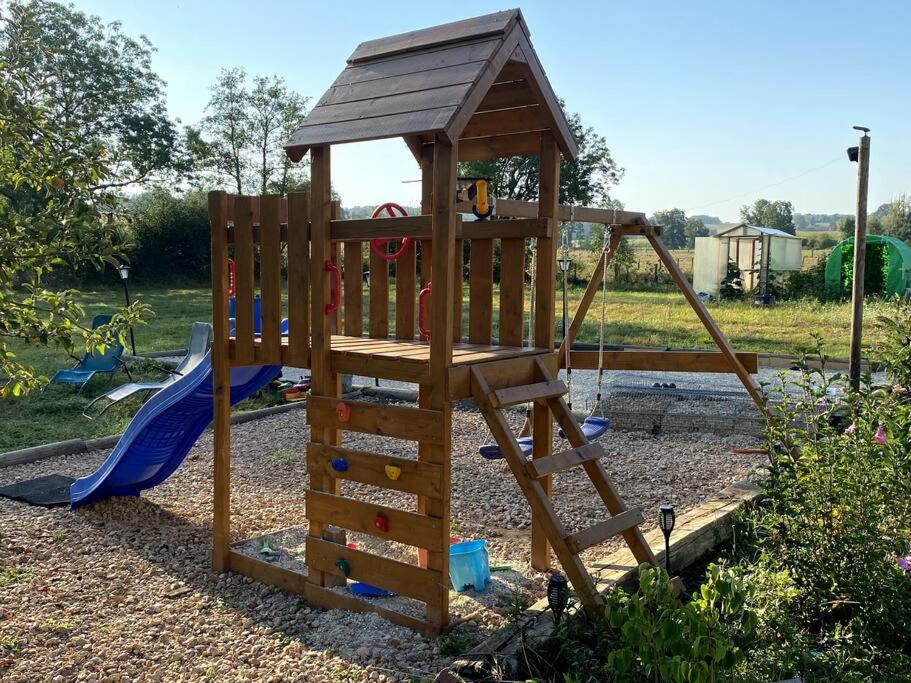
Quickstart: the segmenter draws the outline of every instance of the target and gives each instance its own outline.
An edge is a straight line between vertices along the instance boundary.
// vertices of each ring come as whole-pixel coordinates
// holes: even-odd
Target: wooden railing
[[[226,217],[212,239],[223,239],[221,252],[235,261],[234,329],[228,344],[230,361],[234,366],[272,363],[309,367],[311,285],[323,280],[310,275],[325,264],[312,264],[310,246],[309,193],[293,193],[287,197],[226,195]],[[331,221],[332,260],[342,271],[341,309],[335,314],[334,331],[347,335],[414,340],[418,336],[417,323],[419,288],[417,277],[430,253],[431,216],[419,216]],[[526,312],[527,241],[553,235],[552,221],[526,217],[522,219],[458,222],[453,309],[455,314],[454,341],[463,341],[463,289],[467,278],[467,340],[471,343],[522,346]],[[382,260],[369,247],[369,240],[380,237],[393,238],[411,236],[411,246],[394,262]],[[495,302],[494,254],[500,246],[499,293]],[[494,337],[495,309],[499,309],[498,338]],[[369,269],[366,292],[364,286],[365,251]],[[434,302],[431,294],[426,314],[428,326]],[[254,313],[257,297],[261,312],[258,321]],[[339,216],[339,206],[335,201],[332,216]],[[462,255],[468,253],[467,266],[462,267]],[[395,285],[390,297],[390,277]],[[391,302],[396,313],[389,317]]]

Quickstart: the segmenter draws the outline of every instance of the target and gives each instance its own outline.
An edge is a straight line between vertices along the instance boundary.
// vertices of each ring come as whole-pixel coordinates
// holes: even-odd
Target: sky
[[[857,165],[848,162],[844,149],[856,144],[855,123],[871,128],[870,211],[911,187],[911,1],[873,0],[863,3],[834,0],[587,2],[534,2],[520,4],[531,33],[531,39],[556,93],[606,140],[625,175],[613,193],[628,209],[649,212],[672,207],[736,221],[741,206],[760,198],[791,200],[797,213],[854,213]],[[170,114],[192,124],[202,118],[211,86],[221,68],[241,66],[251,75],[280,75],[291,87],[315,102],[332,83],[359,42],[509,8],[467,0],[456,3],[384,1],[299,2],[263,0],[259,2],[76,0],[75,6],[106,21],[120,20],[128,35],[145,34],[157,48],[152,66],[166,82]],[[402,182],[420,178],[413,158],[400,139],[337,146],[333,151],[333,184],[346,206],[392,201],[419,204],[419,184]]]

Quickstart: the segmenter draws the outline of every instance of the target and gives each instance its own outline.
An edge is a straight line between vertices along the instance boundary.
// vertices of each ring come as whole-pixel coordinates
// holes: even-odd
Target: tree
[[[911,241],[911,199],[906,195],[902,194],[891,202],[887,213],[881,218],[883,234],[894,236],[907,242]]]
[[[139,322],[147,307],[137,303],[114,316],[110,324],[92,331],[80,324],[84,314],[72,290],[53,291],[44,282],[53,270],[118,264],[123,249],[116,224],[100,218],[99,206],[116,206],[115,188],[149,178],[155,171],[164,169],[166,154],[156,157],[154,152],[167,142],[169,123],[155,113],[157,78],[148,69],[148,48],[121,35],[116,24],[105,30],[97,20],[60,5],[45,3],[11,3],[0,25],[0,205],[0,394],[17,396],[39,387],[44,378],[17,360],[7,340],[14,337],[36,345],[58,344],[72,354],[78,338],[86,349],[101,348],[123,338],[128,326]],[[97,102],[83,102],[96,95],[120,113],[101,110]],[[145,146],[155,158],[143,160],[138,152]],[[87,119],[93,110],[101,118],[98,122]]]
[[[793,218],[793,208],[791,202],[785,201],[771,201],[764,199],[759,199],[751,206],[742,206],[741,211],[741,217],[743,221],[751,225],[781,230],[789,234],[795,234],[796,230]]]
[[[305,116],[307,99],[290,90],[281,77],[255,77],[250,88],[243,68],[222,69],[211,91],[211,96],[199,128],[189,128],[188,132],[198,171],[205,176],[229,187],[236,193],[284,193],[307,186],[305,164],[293,164],[284,152],[283,145]]]
[[[841,235],[845,238],[853,237],[855,233],[856,222],[854,216],[844,216],[837,221],[837,229]]]
[[[683,248],[687,245],[686,228],[687,219],[685,213],[679,209],[675,208],[670,210],[659,211],[654,214],[650,220],[654,224],[662,227],[662,239],[669,248],[676,249]]]
[[[703,215],[695,215],[690,217],[701,221],[705,225],[720,225],[722,222],[720,218],[715,216]]]
[[[49,129],[73,133],[55,137],[56,153],[62,157],[78,153],[87,144],[95,144],[102,150],[107,174],[105,179],[90,179],[88,190],[97,191],[119,188],[189,170],[188,159],[177,128],[167,115],[163,82],[151,68],[152,45],[145,37],[135,40],[122,33],[118,22],[103,25],[99,19],[58,3],[31,1],[10,3],[5,16],[0,16],[0,60],[5,68],[14,63],[22,64],[21,96],[42,109]]]
[[[620,204],[610,197],[610,189],[618,183],[625,171],[615,163],[605,139],[592,128],[584,126],[580,116],[574,113],[566,117],[579,148],[579,154],[575,161],[562,160],[560,179],[560,203],[623,208]],[[459,170],[461,175],[491,178],[491,194],[500,198],[534,201],[538,196],[539,156],[519,156],[504,158],[460,163]]]
[[[685,222],[684,227],[684,231],[687,248],[692,249],[695,247],[695,237],[705,237],[710,235],[710,231],[705,225],[703,221],[695,217],[688,217]]]

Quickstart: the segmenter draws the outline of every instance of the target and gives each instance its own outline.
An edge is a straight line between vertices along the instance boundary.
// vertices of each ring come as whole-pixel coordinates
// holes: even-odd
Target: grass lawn
[[[758,309],[746,302],[709,303],[711,313],[737,350],[792,354],[813,343],[812,333],[824,335],[830,356],[847,357],[849,330],[849,305],[798,301],[784,302],[771,309]],[[0,451],[74,438],[91,438],[116,433],[124,428],[139,405],[138,399],[125,401],[97,420],[87,420],[80,414],[88,401],[111,387],[108,375],[95,378],[80,396],[71,386],[55,385],[25,398],[0,399]],[[712,341],[681,295],[675,292],[610,291],[608,295],[606,343],[681,348],[712,348]],[[193,321],[209,321],[212,306],[208,287],[173,289],[141,289],[133,295],[151,306],[156,313],[147,324],[134,329],[138,353],[184,348]],[[48,376],[73,363],[62,350],[32,347],[13,342],[12,349],[18,357]],[[111,311],[122,303],[122,291],[116,288],[86,291],[81,298],[88,316]],[[582,342],[597,342],[600,310],[600,296],[594,301],[578,340]],[[158,379],[164,375],[151,361],[130,364],[134,378]],[[580,287],[570,290],[570,317],[577,307],[584,289]],[[467,287],[464,297],[463,332],[468,333]],[[558,292],[557,303],[558,333],[560,329],[562,301]],[[115,385],[128,381],[122,370],[113,377]]]

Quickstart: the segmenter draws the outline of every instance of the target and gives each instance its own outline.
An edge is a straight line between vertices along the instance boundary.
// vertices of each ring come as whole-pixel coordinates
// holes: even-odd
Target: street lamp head
[[[122,264],[118,267],[118,271],[121,279],[125,281],[129,278],[130,265]]]
[[[856,125],[852,127],[853,129],[864,133],[865,137],[867,135],[866,134],[870,132],[870,129],[866,127]]]
[[[562,257],[558,260],[558,264],[560,268],[561,272],[567,272],[570,268],[572,264],[572,260],[568,257]]]

